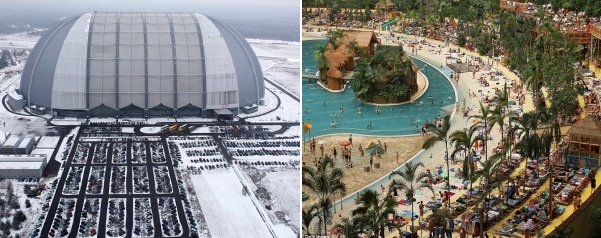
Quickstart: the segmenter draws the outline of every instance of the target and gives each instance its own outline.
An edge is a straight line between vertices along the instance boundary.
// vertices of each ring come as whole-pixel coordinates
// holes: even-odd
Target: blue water
[[[315,84],[314,79],[310,85],[308,79],[302,78],[303,112],[302,117],[303,121],[308,121],[312,124],[311,137],[337,133],[347,133],[373,135],[405,135],[418,134],[421,127],[425,121],[432,122],[434,118],[439,118],[452,112],[456,101],[454,89],[448,79],[439,71],[419,59],[413,58],[414,62],[422,68],[422,72],[427,76],[430,85],[424,94],[419,98],[415,100],[415,104],[406,103],[401,105],[387,106],[380,106],[381,113],[375,113],[376,105],[362,104],[362,113],[359,113],[360,102],[354,99],[354,93],[349,85],[343,93],[332,93]],[[303,57],[303,73],[309,73],[314,74],[317,70],[313,54],[316,44],[325,42],[325,40],[302,41]],[[449,76],[452,71],[447,69],[442,71]],[[344,105],[345,110],[342,114],[340,107]],[[434,104],[429,100],[430,94],[433,98]],[[336,126],[331,128],[331,122],[335,122]],[[372,128],[366,127],[372,121]],[[419,105],[420,100],[424,101],[424,105]],[[413,118],[416,122],[412,123]]]

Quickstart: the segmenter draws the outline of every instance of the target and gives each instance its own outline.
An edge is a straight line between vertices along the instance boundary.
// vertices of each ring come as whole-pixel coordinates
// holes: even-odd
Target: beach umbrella
[[[326,142],[325,140],[324,140],[320,140],[316,143],[320,145],[327,143]]]
[[[352,143],[349,141],[343,141],[339,143],[341,144],[340,145],[345,147],[350,145]]]
[[[508,101],[508,104],[511,105],[516,105],[516,102],[514,101]]]
[[[374,143],[375,142],[370,142],[367,147],[364,148],[368,156],[369,155],[376,155],[378,151],[380,154],[384,154],[384,148],[378,144]]]
[[[441,177],[446,179],[447,177],[448,179],[448,174],[447,173],[443,173],[442,172]]]

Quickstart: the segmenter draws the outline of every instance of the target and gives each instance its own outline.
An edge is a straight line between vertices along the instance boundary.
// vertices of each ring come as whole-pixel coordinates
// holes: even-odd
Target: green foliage
[[[601,208],[596,207],[592,206],[590,212],[589,211],[589,216],[593,225],[591,228],[590,233],[590,237],[594,238],[598,238],[601,237]]]
[[[355,93],[356,98],[360,101],[364,102],[369,98],[375,96],[379,96],[384,99],[397,99],[406,96],[410,91],[409,83],[407,74],[412,70],[412,63],[410,59],[405,53],[401,46],[378,45],[375,50],[375,54],[369,59],[362,50],[359,50],[362,60],[360,60],[355,68],[352,83],[351,85]]]
[[[467,42],[466,37],[464,33],[460,33],[457,38],[457,39],[459,46],[464,47]]]
[[[26,208],[30,208],[31,206],[30,200],[28,199],[26,199],[25,202],[25,206]]]
[[[15,230],[19,230],[22,223],[23,222],[27,220],[27,218],[23,211],[19,210],[20,211],[17,211],[13,217],[12,225],[12,229]]]
[[[302,171],[303,173],[302,184],[310,189],[317,194],[318,200],[318,205],[321,210],[320,214],[324,225],[324,235],[327,231],[327,224],[331,224],[332,213],[331,215],[332,202],[331,197],[336,194],[340,194],[344,195],[346,192],[346,188],[345,184],[341,182],[343,175],[343,171],[339,168],[334,168],[331,160],[326,158],[327,159],[322,159],[319,165],[319,169],[311,166],[303,166]]]
[[[574,229],[573,227],[569,226],[563,226],[555,229],[552,233],[545,236],[545,238],[562,238],[571,237],[573,233]]]

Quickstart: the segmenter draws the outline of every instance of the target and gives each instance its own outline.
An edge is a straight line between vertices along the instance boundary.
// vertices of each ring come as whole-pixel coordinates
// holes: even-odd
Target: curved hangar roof
[[[235,108],[258,102],[265,92],[261,67],[251,47],[239,33],[215,18],[195,13],[109,13],[93,12],[70,18],[49,30],[36,44],[26,63],[21,80],[21,92],[30,103],[48,108],[67,110],[79,110],[92,109],[102,105],[115,109],[132,105],[148,109],[161,105],[171,108],[179,108],[190,105],[206,109]]]

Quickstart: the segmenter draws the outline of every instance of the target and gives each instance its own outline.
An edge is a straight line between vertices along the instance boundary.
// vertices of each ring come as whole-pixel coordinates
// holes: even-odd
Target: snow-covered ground
[[[43,136],[42,139],[40,139],[36,147],[36,148],[41,149],[43,148],[48,149],[54,149],[60,139],[60,137],[58,136]]]
[[[4,35],[0,36],[0,48],[5,49],[32,49],[35,45],[39,39],[40,37],[39,35],[35,36],[27,35],[27,33],[16,33],[18,34]]]
[[[232,168],[225,170],[204,172],[200,175],[191,175],[197,196],[202,207],[211,235],[215,237],[272,237],[268,229],[251,200],[248,196],[242,194],[243,186],[234,172]]]
[[[150,134],[155,134],[160,132],[161,131],[161,127],[143,127],[139,130],[143,133]]]
[[[251,39],[247,39],[259,59],[263,71],[264,77],[276,82],[296,95],[300,97],[300,42],[290,42],[269,40]]]
[[[277,105],[278,100],[275,96],[279,97],[281,103],[279,108],[274,111],[267,114],[247,119],[245,120],[252,122],[279,121],[296,122],[300,122],[300,103],[289,96],[274,86],[266,82],[265,86],[274,92],[266,91],[265,96],[265,105]],[[266,107],[259,107],[259,112],[250,115],[252,115],[264,113],[274,108],[268,106]],[[240,114],[240,117],[245,117],[249,115],[244,114]],[[277,119],[279,116],[280,120]]]
[[[290,232],[290,226],[300,233],[300,214],[299,210],[300,182],[299,169],[285,168],[244,167],[240,170],[244,172],[245,180],[251,182],[253,191],[267,191],[258,196],[265,199],[260,199],[263,205],[271,205],[272,209],[267,211],[268,216],[274,224],[274,230],[281,229],[283,233],[275,232],[282,237],[296,237],[294,233],[287,235],[286,232]]]

